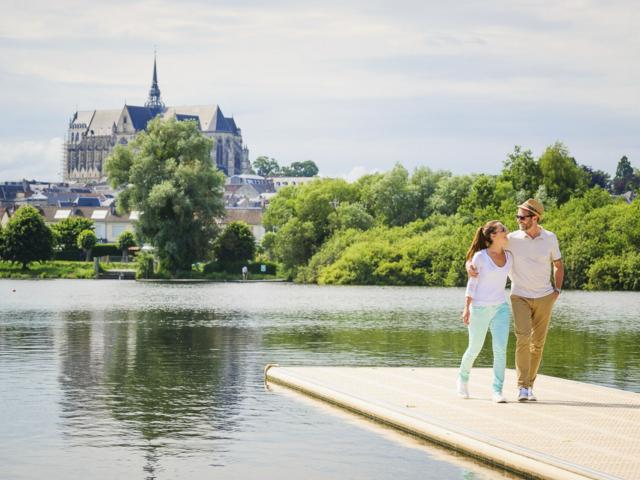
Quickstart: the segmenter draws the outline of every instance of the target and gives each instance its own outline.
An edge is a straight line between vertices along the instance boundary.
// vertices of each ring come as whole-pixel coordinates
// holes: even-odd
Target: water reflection
[[[148,285],[120,282],[58,281],[54,282],[21,282],[16,293],[0,302],[0,440],[7,444],[0,452],[4,478],[32,478],[48,474],[54,465],[58,478],[91,476],[95,478],[166,478],[189,477],[250,478],[348,477],[353,478],[484,478],[492,475],[433,455],[427,449],[412,450],[394,441],[364,431],[343,419],[333,420],[315,408],[263,390],[262,367],[267,363],[310,365],[355,365],[456,367],[467,343],[467,335],[459,319],[462,289],[352,287],[336,288],[287,285]],[[567,292],[557,306],[545,350],[542,373],[640,392],[640,357],[636,354],[640,338],[640,295]],[[491,352],[487,347],[477,361],[477,366],[491,366]],[[508,367],[513,367],[513,336],[508,353]],[[69,292],[73,292],[73,307],[69,306]]]
[[[124,442],[144,448],[147,461],[146,470],[153,472],[153,460],[160,454],[155,450],[165,448],[171,454],[188,454],[191,445],[183,440],[190,437],[205,441],[209,439],[230,439],[228,432],[238,429],[238,404],[245,395],[247,371],[242,352],[250,350],[259,337],[234,328],[205,326],[214,322],[214,313],[186,311],[110,312],[73,312],[61,313],[62,326],[59,339],[61,401],[63,432],[77,444],[107,446]]]

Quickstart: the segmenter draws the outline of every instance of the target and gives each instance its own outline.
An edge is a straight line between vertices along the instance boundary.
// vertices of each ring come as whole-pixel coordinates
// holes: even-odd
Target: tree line
[[[296,281],[336,284],[370,284],[460,286],[465,285],[464,255],[476,227],[489,219],[502,219],[511,230],[518,228],[514,216],[518,204],[531,197],[540,199],[548,210],[542,225],[558,234],[567,272],[565,286],[572,288],[639,290],[640,285],[634,272],[640,265],[640,234],[639,199],[630,203],[616,195],[640,187],[640,173],[632,168],[626,156],[620,159],[614,179],[604,172],[577,163],[564,144],[558,142],[550,146],[537,158],[528,150],[517,147],[506,157],[501,174],[454,175],[447,171],[434,171],[426,167],[418,167],[411,173],[399,163],[389,172],[367,175],[350,184],[340,179],[321,179],[308,184],[282,188],[269,204],[264,216],[267,231],[261,246],[271,258],[281,263],[286,276]]]
[[[265,156],[259,156],[252,164],[252,168],[255,174],[265,177],[315,177],[319,172],[317,165],[311,160],[293,162],[288,166],[280,166],[276,159]]]
[[[16,211],[4,229],[0,229],[0,259],[21,265],[24,270],[28,269],[29,264],[33,262],[43,262],[51,259],[55,256],[61,259],[78,260],[84,251],[86,261],[91,260],[91,254],[97,246],[98,239],[94,232],[95,226],[93,220],[82,217],[72,217],[64,219],[50,226],[46,225],[44,219],[39,210],[32,206],[23,206]],[[125,231],[118,238],[114,249],[125,257],[129,248],[137,245],[133,232]]]

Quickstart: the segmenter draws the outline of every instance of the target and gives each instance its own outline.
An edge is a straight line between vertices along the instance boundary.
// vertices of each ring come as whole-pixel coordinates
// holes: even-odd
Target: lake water
[[[512,477],[282,389],[268,390],[263,384],[263,367],[268,363],[287,365],[352,365],[456,367],[468,340],[460,318],[464,289],[369,287],[324,287],[266,283],[181,285],[89,280],[23,281],[0,280],[0,478],[5,479],[137,478],[306,479],[379,479],[508,478]],[[565,292],[558,302],[545,349],[542,373],[640,392],[640,293]],[[486,347],[476,366],[490,366],[490,349]],[[511,336],[507,366],[512,369],[514,340]]]

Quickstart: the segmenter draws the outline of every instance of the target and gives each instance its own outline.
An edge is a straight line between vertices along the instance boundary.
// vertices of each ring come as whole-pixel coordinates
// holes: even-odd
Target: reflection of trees
[[[239,355],[246,349],[247,334],[234,328],[211,326],[214,313],[187,311],[148,311],[144,312],[115,312],[101,313],[77,312],[65,314],[60,344],[62,361],[60,382],[64,395],[62,402],[63,417],[69,428],[65,430],[69,435],[81,437],[83,442],[90,438],[127,443],[122,436],[141,437],[147,442],[145,457],[147,462],[145,469],[151,477],[158,457],[155,447],[167,440],[218,437],[235,429],[235,415],[242,396],[244,365]],[[185,442],[173,442],[186,449]]]
[[[288,347],[314,353],[314,357],[309,357],[311,362],[323,364],[418,365],[428,367],[457,367],[467,345],[467,331],[463,328],[451,329],[445,325],[407,328],[405,323],[394,328],[386,318],[379,318],[382,328],[372,327],[367,315],[354,313],[349,320],[328,326],[304,326],[291,330],[275,330],[265,335],[263,342],[272,349]],[[640,342],[640,333],[635,331],[599,332],[572,329],[553,325],[553,320],[546,344],[541,373],[559,377],[608,385],[629,390],[637,391],[640,383],[640,358],[635,353]],[[476,361],[475,366],[489,367],[493,363],[489,333],[484,348]],[[515,338],[512,332],[509,341],[506,366],[514,368]]]
[[[458,365],[467,343],[467,335],[465,330],[393,330],[389,328],[341,328],[331,329],[320,326],[288,330],[271,331],[263,337],[264,344],[272,348],[283,347],[293,347],[317,353],[326,353],[326,358],[320,359],[320,363],[344,363],[344,357],[333,355],[337,353],[346,353],[360,357],[351,357],[355,362],[385,365],[412,365],[453,367]],[[357,325],[358,321],[353,321],[352,325]]]
[[[604,332],[578,331],[557,327],[550,330],[546,343],[542,367],[542,373],[581,381],[586,381],[634,391],[640,391],[640,357],[636,354],[640,339],[640,333],[636,331],[617,331],[613,333]]]
[[[226,327],[191,326],[210,319],[207,313],[151,311],[135,313],[135,324],[125,323],[125,328],[135,328],[135,345],[131,349],[131,334],[123,331],[114,341],[112,353],[113,357],[105,367],[105,379],[109,384],[112,394],[109,405],[116,418],[137,428],[146,440],[165,436],[200,435],[213,427],[217,432],[234,428],[230,422],[238,397],[238,388],[241,383],[241,364],[238,358],[238,343],[234,329]]]

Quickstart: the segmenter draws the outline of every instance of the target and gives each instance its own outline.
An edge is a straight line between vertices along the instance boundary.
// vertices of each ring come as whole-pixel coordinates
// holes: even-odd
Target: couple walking
[[[515,362],[518,382],[518,401],[536,401],[533,387],[540,364],[553,306],[560,294],[564,275],[563,265],[556,235],[540,226],[544,213],[544,206],[535,199],[530,199],[518,207],[516,218],[520,230],[511,234],[501,222],[494,220],[479,228],[467,253],[467,270],[469,275],[462,318],[468,328],[469,344],[463,356],[457,381],[457,393],[464,398],[469,398],[468,384],[471,367],[482,348],[488,330],[491,331],[493,354],[493,402],[507,403],[502,393],[506,360],[506,352],[509,333],[510,311],[505,294],[505,288],[507,276],[511,279],[511,309],[513,313],[516,344]]]

